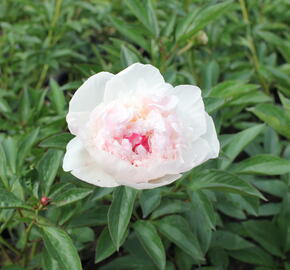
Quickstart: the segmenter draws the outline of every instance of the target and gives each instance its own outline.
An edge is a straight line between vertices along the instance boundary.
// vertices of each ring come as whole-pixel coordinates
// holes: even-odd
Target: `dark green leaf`
[[[196,237],[190,229],[189,225],[186,220],[182,217],[178,215],[171,215],[173,216],[168,216],[156,222],[157,228],[164,236],[174,243],[193,258],[198,261],[203,261],[204,259],[199,243]]]
[[[0,209],[3,208],[24,208],[29,209],[33,208],[31,207],[23,202],[23,201],[19,199],[12,193],[2,188],[0,188]]]
[[[255,125],[255,126],[248,129],[242,131],[232,136],[229,143],[225,148],[224,151],[226,158],[222,159],[220,164],[221,168],[222,169],[226,169],[231,163],[246,146],[252,141],[263,131],[264,127],[264,125]]]
[[[283,109],[279,106],[278,106],[271,104],[260,104],[255,107],[250,109],[248,109],[252,112],[259,118],[270,126],[280,134],[290,139],[290,118]]]
[[[53,200],[53,204],[57,206],[58,207],[70,204],[83,199],[92,193],[93,191],[92,189],[82,188],[71,188],[63,192],[54,198],[52,198]]]
[[[214,170],[214,171],[205,172],[205,173],[197,175],[190,183],[189,186],[192,190],[205,189],[212,189],[232,192],[237,193],[243,195],[258,197],[264,199],[263,195],[256,189],[248,183],[241,178],[236,175],[223,171]]]
[[[96,248],[95,259],[95,263],[97,263],[105,259],[111,255],[116,251],[116,248],[113,242],[112,241],[108,228],[109,227],[105,227],[103,231],[101,233],[98,239]]]
[[[48,195],[51,185],[52,185],[55,178],[63,156],[63,152],[59,150],[48,150],[43,156],[40,160],[37,166],[38,174],[39,172],[39,177],[41,181],[44,188],[44,192],[47,196]]]
[[[280,158],[276,156],[268,155],[259,155],[252,157],[245,160],[241,162],[237,163],[236,167],[234,167],[234,171],[239,173],[248,174],[274,175],[278,175],[288,173],[290,172],[290,161]]]
[[[157,207],[158,207],[161,201],[161,197],[160,190],[158,189],[153,189],[149,190],[146,190],[142,191],[140,198],[140,202],[143,214],[143,218],[145,218]]]
[[[158,268],[159,269],[163,270],[165,269],[166,261],[165,251],[161,240],[154,226],[148,221],[142,221],[140,220],[134,223],[134,229],[136,233],[139,240],[146,251]]]
[[[50,98],[58,114],[61,115],[64,113],[65,104],[66,104],[65,98],[63,93],[56,81],[52,79],[50,79],[50,83],[51,93]]]
[[[82,270],[81,262],[77,251],[71,239],[66,232],[61,229],[56,227],[52,227],[42,226],[41,229],[42,238],[43,238],[45,246],[48,252],[61,266],[63,270]]]
[[[44,140],[39,144],[41,147],[48,148],[55,148],[64,150],[65,149],[67,144],[73,137],[70,133],[62,133],[64,134],[60,134],[54,135]]]
[[[131,217],[137,192],[137,190],[127,187],[122,186],[115,189],[114,194],[113,200],[108,212],[108,224],[111,237],[114,244],[118,250],[125,233]]]

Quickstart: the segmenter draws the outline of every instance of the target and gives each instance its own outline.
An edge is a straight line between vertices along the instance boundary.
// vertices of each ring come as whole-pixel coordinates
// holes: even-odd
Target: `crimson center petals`
[[[129,136],[124,136],[124,139],[126,139],[131,143],[132,147],[132,151],[136,153],[136,149],[139,145],[143,146],[143,147],[147,152],[151,153],[151,149],[149,143],[149,136],[137,134],[138,133],[134,133]]]

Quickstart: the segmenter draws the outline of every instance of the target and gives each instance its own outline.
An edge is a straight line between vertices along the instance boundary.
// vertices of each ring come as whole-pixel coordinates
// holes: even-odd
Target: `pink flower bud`
[[[51,199],[45,196],[43,196],[40,201],[40,202],[43,206],[47,206],[50,202]]]

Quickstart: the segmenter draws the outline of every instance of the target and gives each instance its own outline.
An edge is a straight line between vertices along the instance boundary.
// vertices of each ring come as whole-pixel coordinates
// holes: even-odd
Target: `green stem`
[[[265,93],[269,95],[269,87],[263,77],[260,72],[260,65],[254,40],[252,34],[249,14],[246,5],[245,0],[239,0],[240,5],[244,22],[247,26],[247,39],[249,44],[249,48],[251,53],[252,61],[254,68],[255,72],[257,75],[259,81],[263,88],[265,92]]]
[[[56,25],[61,13],[61,8],[62,0],[56,0],[55,9],[54,8],[54,13],[50,26],[47,38],[48,49],[54,43],[53,40],[53,33]],[[39,79],[37,83],[36,88],[37,89],[41,88],[45,80],[48,70],[49,67],[48,64],[44,64],[44,65],[41,71]]]
[[[28,242],[30,235],[31,230],[33,226],[38,220],[38,216],[39,212],[43,207],[43,205],[39,204],[38,208],[35,210],[35,214],[34,218],[30,223],[27,228],[25,232],[25,237],[24,242],[23,249],[24,253],[27,247]],[[28,265],[28,263],[31,258],[31,254],[35,252],[34,248],[35,249],[36,248],[33,244],[31,250],[30,255],[27,251],[24,256],[24,267]]]
[[[9,243],[1,236],[0,237],[0,244],[4,245],[5,246],[13,252],[18,256],[20,256],[20,252]]]
[[[8,260],[9,264],[13,264],[13,262],[9,255],[8,255],[6,251],[3,247],[4,246],[0,245],[0,249],[3,255],[3,256],[6,260],[7,262]]]

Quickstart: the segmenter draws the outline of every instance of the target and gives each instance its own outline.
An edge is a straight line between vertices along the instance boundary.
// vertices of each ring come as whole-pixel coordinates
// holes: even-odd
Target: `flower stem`
[[[18,256],[20,256],[20,252],[15,248],[1,236],[0,237],[0,244],[4,245],[5,246],[13,252]]]
[[[259,81],[263,88],[265,92],[265,93],[269,95],[269,87],[260,72],[260,65],[254,40],[252,35],[250,19],[245,0],[239,0],[240,5],[244,22],[247,26],[247,39],[249,47],[251,54],[253,64],[255,72],[257,75]]]
[[[52,18],[49,30],[47,37],[47,40],[46,40],[48,48],[53,44],[53,33],[57,22],[60,16],[62,0],[56,0],[53,18]],[[45,80],[48,70],[49,66],[48,64],[44,64],[40,74],[40,76],[36,86],[36,90],[37,89],[41,88]]]

